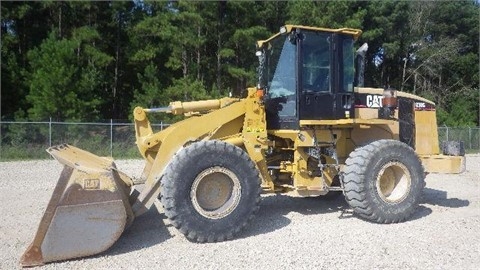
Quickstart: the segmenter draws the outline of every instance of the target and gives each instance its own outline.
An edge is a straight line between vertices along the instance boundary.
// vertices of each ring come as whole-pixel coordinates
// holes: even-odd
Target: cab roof
[[[360,35],[361,35],[362,31],[358,29],[348,28],[342,28],[334,29],[317,27],[298,25],[285,25],[280,28],[280,32],[276,34],[265,40],[261,40],[257,41],[257,45],[259,48],[263,46],[263,44],[270,41],[280,35],[285,34],[292,32],[292,30],[297,29],[303,29],[313,31],[323,32],[338,33],[345,34],[353,36],[354,40],[357,40]]]

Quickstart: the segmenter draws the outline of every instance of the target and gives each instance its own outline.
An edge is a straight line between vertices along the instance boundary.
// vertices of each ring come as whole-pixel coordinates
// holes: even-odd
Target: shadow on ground
[[[433,205],[441,206],[451,208],[457,208],[469,206],[470,202],[468,200],[464,200],[456,198],[448,198],[447,193],[448,192],[444,191],[428,188],[424,188],[424,203],[428,204]]]
[[[294,212],[306,215],[318,215],[336,212],[338,213],[339,218],[345,218],[344,213],[349,207],[341,193],[335,196],[324,196],[308,198],[299,198],[282,195],[263,196],[260,208],[254,220],[245,230],[241,232],[237,238],[246,238],[268,233],[273,232],[289,225],[292,221],[285,216],[290,212]]]
[[[260,208],[254,219],[235,239],[252,237],[258,235],[269,233],[285,227],[291,223],[290,219],[285,216],[289,213],[295,212],[307,215],[313,215],[337,212],[340,219],[344,211],[349,208],[341,193],[334,197],[324,196],[313,198],[297,198],[281,195],[263,196],[260,204]],[[147,213],[135,219],[131,227],[127,229],[116,243],[109,249],[103,253],[93,257],[99,257],[107,255],[115,255],[127,253],[159,244],[166,241],[172,237],[167,228],[165,224],[166,217],[163,213],[161,208],[159,212],[155,205]]]
[[[423,199],[422,204],[418,207],[416,211],[408,221],[418,220],[429,215],[434,211],[427,205],[443,206],[441,207],[454,208],[467,207],[471,203],[467,200],[464,200],[456,198],[448,198],[446,191],[438,190],[430,188],[425,188],[423,192]]]
[[[323,196],[311,198],[299,198],[282,195],[271,195],[263,196],[260,204],[260,208],[253,221],[238,235],[234,238],[246,238],[270,233],[288,226],[292,221],[286,216],[292,212],[299,213],[303,215],[320,215],[330,213],[337,213],[338,218],[342,219],[354,217],[351,209],[341,193],[330,196]],[[166,216],[154,206],[147,213],[137,218],[134,222],[131,227],[127,229],[116,243],[104,253],[97,256],[122,254],[156,245],[166,241],[172,237],[169,232],[165,223]],[[469,201],[456,198],[447,198],[447,192],[429,188],[425,188],[422,205],[420,205],[412,216],[407,221],[412,221],[423,218],[431,214],[434,211],[427,205],[434,205],[453,208],[465,207],[469,205]]]
[[[103,254],[114,255],[128,253],[132,251],[138,250],[159,244],[171,238],[171,235],[166,227],[171,225],[165,225],[164,221],[167,217],[158,210],[154,204],[149,211],[142,215],[136,218],[131,226],[127,228],[117,242]]]

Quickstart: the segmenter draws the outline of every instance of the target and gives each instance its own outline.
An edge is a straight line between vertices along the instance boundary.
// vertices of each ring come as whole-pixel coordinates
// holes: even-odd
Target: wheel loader
[[[347,28],[331,29],[286,24],[272,37],[257,42],[258,70],[258,85],[247,89],[245,98],[228,97],[216,100],[173,102],[162,108],[135,108],[133,112],[137,146],[146,163],[140,178],[134,179],[121,172],[111,159],[98,156],[65,143],[46,150],[64,167],[33,241],[19,261],[22,266],[35,266],[49,262],[92,255],[107,250],[136,218],[144,213],[158,200],[171,223],[192,242],[217,242],[231,239],[250,222],[258,209],[262,193],[275,193],[301,197],[323,196],[332,192],[342,193],[355,214],[366,221],[381,223],[402,222],[411,216],[421,199],[427,173],[461,173],[465,167],[464,151],[451,151],[454,147],[447,147],[441,151],[439,144],[434,103],[418,96],[388,88],[363,88],[363,61],[368,44],[355,51],[354,43],[361,34],[360,30]],[[184,119],[159,132],[154,132],[147,116],[154,113],[185,115]]]

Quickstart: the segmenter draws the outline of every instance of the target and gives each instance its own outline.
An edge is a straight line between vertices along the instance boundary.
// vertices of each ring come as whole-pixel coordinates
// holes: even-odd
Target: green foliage
[[[28,54],[32,71],[29,86],[30,90],[27,99],[33,106],[28,110],[31,119],[36,120],[46,119],[50,117],[60,120],[89,120],[98,119],[99,107],[103,102],[98,95],[98,91],[103,85],[104,69],[113,58],[98,50],[91,44],[100,36],[95,30],[86,27],[75,30],[72,39],[57,39],[55,31],[37,48],[32,49]]]
[[[473,94],[479,85],[479,32],[478,1],[209,1],[100,1],[96,2],[62,1],[3,1],[1,5],[1,32],[2,104],[1,119],[24,118],[31,120],[54,118],[60,120],[90,120],[110,118],[124,119],[129,117],[134,106],[150,107],[167,106],[170,101],[216,98],[231,93],[235,96],[244,96],[246,87],[254,85],[257,60],[254,53],[256,40],[268,38],[286,23],[299,24],[333,28],[349,27],[363,29],[363,34],[357,44],[368,42],[365,82],[367,86],[378,87],[388,86],[430,98],[436,102],[439,110],[439,124],[478,125],[478,101]],[[166,116],[158,116],[159,121],[170,119]]]
[[[327,1],[323,2],[315,1],[289,1],[288,4],[287,11],[290,17],[288,21],[289,23],[298,24],[309,25],[328,28],[341,28],[345,27],[356,28],[362,28],[364,18],[368,12],[365,8],[365,3],[350,1]]]
[[[135,90],[135,98],[131,105],[132,110],[137,106],[148,108],[167,107],[171,101],[176,100],[187,101],[202,100],[212,98],[212,96],[208,94],[202,82],[188,78],[175,79],[171,85],[163,90],[159,91],[158,84],[158,80],[156,76],[157,70],[153,65],[148,65],[144,74],[139,74],[139,79],[142,83],[142,90]],[[152,114],[150,121],[156,123],[161,121],[170,122],[181,119],[183,117],[174,116],[167,114]]]
[[[159,80],[158,71],[157,67],[150,63],[145,69],[144,74],[138,74],[138,79],[141,84],[141,90],[135,90],[134,99],[132,105],[132,109],[137,106],[149,107],[149,108],[161,106],[165,106],[168,104],[168,100],[166,100],[166,96],[163,91]]]
[[[479,116],[478,111],[480,104],[480,98],[479,94],[480,92],[478,88],[474,88],[472,89],[463,89],[462,93],[455,96],[452,101],[448,103],[450,105],[446,109],[442,109],[438,110],[437,115],[438,121],[440,125],[444,125],[452,127],[457,127],[476,126],[477,121]]]
[[[75,42],[70,40],[58,40],[54,33],[41,44],[40,48],[32,49],[29,53],[30,63],[32,70],[30,81],[30,92],[26,98],[32,105],[28,112],[32,120],[38,120],[49,117],[53,115],[59,118],[64,118],[76,113],[71,106],[61,106],[67,103],[64,102],[69,96],[75,98],[76,93],[68,89],[78,68],[70,64],[75,61],[74,51],[76,47]]]
[[[194,80],[187,78],[183,78],[174,80],[173,84],[165,90],[168,96],[172,98],[171,100],[179,100],[188,101],[201,100],[206,99],[210,97],[207,92],[204,86],[200,81]]]

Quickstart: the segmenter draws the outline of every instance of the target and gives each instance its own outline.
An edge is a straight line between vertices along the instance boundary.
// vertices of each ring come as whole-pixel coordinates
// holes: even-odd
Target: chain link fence
[[[121,123],[110,120],[105,122],[91,123],[77,123],[55,122],[51,121],[47,122],[0,122],[0,160],[33,159],[44,159],[49,158],[49,154],[44,150],[51,146],[66,143],[73,145],[101,156],[109,156],[120,159],[137,158],[141,158],[135,143],[135,128],[133,123]],[[155,132],[163,129],[169,125],[162,123],[158,124],[152,124],[152,128]]]
[[[53,145],[68,143],[101,156],[111,156],[117,159],[137,158],[141,158],[135,143],[135,129],[133,123],[121,123],[110,120],[105,122],[93,123],[75,123],[55,122],[51,121],[47,122],[10,122],[8,121],[0,122],[0,160],[33,159],[45,159],[50,157],[44,150]],[[476,153],[480,152],[480,128],[472,127],[459,128],[447,127],[438,127],[439,141],[463,141],[467,153]],[[168,124],[161,123],[152,125],[154,132],[159,131],[168,126]]]
[[[439,141],[463,141],[466,152],[475,153],[480,153],[480,127],[439,127],[438,130]]]

